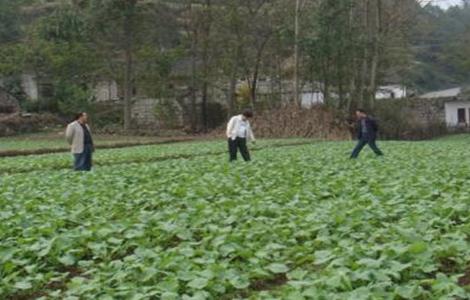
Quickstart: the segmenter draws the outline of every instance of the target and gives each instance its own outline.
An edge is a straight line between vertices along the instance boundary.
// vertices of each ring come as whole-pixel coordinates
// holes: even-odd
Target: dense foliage
[[[445,11],[433,5],[422,6],[423,1],[411,0],[323,0],[309,1],[223,0],[219,1],[117,0],[49,1],[23,0],[19,1],[3,1],[0,5],[0,76],[3,80],[0,88],[19,99],[28,98],[21,92],[20,79],[23,73],[33,73],[47,88],[35,106],[24,104],[27,109],[51,110],[67,114],[79,108],[88,109],[87,104],[93,97],[93,87],[99,80],[112,80],[118,84],[124,112],[123,118],[126,129],[131,125],[131,106],[133,97],[157,97],[173,111],[176,103],[183,109],[185,125],[195,131],[212,127],[210,103],[223,98],[231,114],[241,106],[272,107],[282,101],[297,100],[293,85],[322,91],[327,104],[346,111],[358,106],[374,106],[376,88],[384,84],[404,84],[419,91],[437,89],[468,82],[469,19],[470,4],[464,0],[463,5]]]

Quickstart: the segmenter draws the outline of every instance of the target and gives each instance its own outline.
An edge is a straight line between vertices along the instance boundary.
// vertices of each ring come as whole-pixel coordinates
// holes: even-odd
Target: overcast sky
[[[461,3],[461,0],[428,0],[425,2],[430,2],[434,4],[434,5],[438,5],[444,9],[449,7],[453,5],[456,5]]]

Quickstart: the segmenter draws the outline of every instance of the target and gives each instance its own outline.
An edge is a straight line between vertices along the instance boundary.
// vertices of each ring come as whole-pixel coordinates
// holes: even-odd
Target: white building
[[[377,89],[375,98],[379,100],[382,99],[399,99],[406,98],[408,95],[407,91],[407,87],[402,85],[384,85],[386,86],[381,86]]]
[[[322,104],[324,103],[324,96],[323,92],[313,90],[315,91],[303,91],[301,94],[301,106],[304,108],[310,108],[315,105]]]
[[[463,97],[463,89],[459,87],[455,88],[432,92],[422,95],[418,98],[431,100],[434,99],[445,99],[444,107],[445,113],[445,120],[446,124],[450,127],[470,127],[470,99]]]
[[[52,84],[45,82],[40,82],[34,74],[28,73],[24,73],[21,77],[21,85],[22,89],[29,100],[33,102],[38,101],[42,97],[46,97],[45,92],[47,88],[52,89]],[[99,80],[93,87],[93,99],[98,102],[111,101],[119,100],[119,90],[118,86],[116,82],[112,80]]]

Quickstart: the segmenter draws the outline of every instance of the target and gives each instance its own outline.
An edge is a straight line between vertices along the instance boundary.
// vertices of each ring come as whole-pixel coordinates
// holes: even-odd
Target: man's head
[[[363,109],[356,109],[356,117],[360,119],[367,117],[367,112]]]
[[[79,112],[81,113],[77,113],[75,117],[75,120],[82,124],[87,124],[88,122],[88,117],[86,112]]]
[[[245,119],[249,119],[253,117],[253,111],[250,109],[245,109],[242,113],[242,114]]]

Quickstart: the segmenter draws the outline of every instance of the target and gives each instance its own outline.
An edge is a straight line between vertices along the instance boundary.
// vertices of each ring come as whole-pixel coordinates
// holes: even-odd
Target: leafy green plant
[[[470,169],[463,140],[449,140],[417,143],[382,143],[387,156],[377,159],[367,152],[357,162],[346,159],[352,143],[325,143],[261,149],[255,153],[253,162],[228,164],[225,154],[211,154],[190,158],[153,161],[150,154],[203,151],[225,146],[220,143],[182,144],[111,151],[106,151],[100,159],[119,161],[124,157],[137,159],[132,163],[103,165],[86,174],[40,168],[35,172],[2,176],[0,190],[0,277],[0,294],[2,298],[39,295],[47,299],[359,299],[468,299],[469,289],[458,284],[470,261],[469,222],[470,195],[465,187]],[[26,158],[33,167],[36,157]]]

